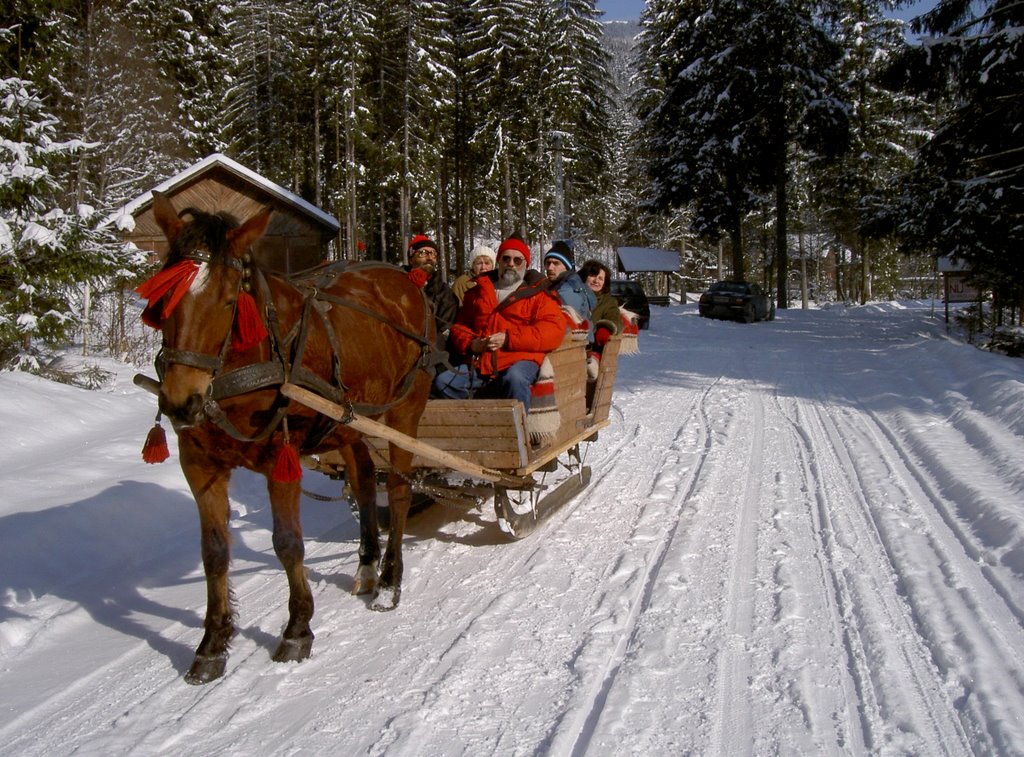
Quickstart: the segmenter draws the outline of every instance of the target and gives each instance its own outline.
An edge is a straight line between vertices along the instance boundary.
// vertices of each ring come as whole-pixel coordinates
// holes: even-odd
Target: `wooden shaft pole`
[[[381,438],[433,462],[477,479],[500,484],[509,488],[522,488],[533,484],[532,478],[509,476],[497,470],[486,468],[418,440],[377,421],[350,413],[347,409],[294,384],[286,383],[281,386],[282,394],[322,414],[341,422],[366,435]]]

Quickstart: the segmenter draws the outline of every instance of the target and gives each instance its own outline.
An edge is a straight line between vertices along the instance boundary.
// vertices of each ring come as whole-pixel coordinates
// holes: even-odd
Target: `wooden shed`
[[[255,259],[264,267],[277,272],[290,273],[313,267],[325,260],[328,243],[337,235],[340,225],[335,218],[287,190],[220,153],[215,153],[153,188],[167,195],[179,212],[189,207],[209,212],[227,212],[242,223],[268,205],[274,209],[266,234],[253,247]],[[166,253],[167,243],[154,218],[152,192],[148,192],[125,205],[108,220],[124,231],[126,239],[140,248],[159,254]]]
[[[618,271],[626,274],[649,273],[654,276],[654,288],[658,291],[646,291],[651,305],[667,306],[670,302],[669,294],[671,286],[670,276],[674,274],[678,275],[680,267],[680,256],[678,251],[654,248],[624,246],[617,248],[616,254]]]

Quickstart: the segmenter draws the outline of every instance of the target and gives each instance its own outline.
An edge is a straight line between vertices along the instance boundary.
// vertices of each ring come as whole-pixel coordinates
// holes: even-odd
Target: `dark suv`
[[[721,281],[712,284],[700,297],[698,307],[700,316],[712,318],[731,318],[747,323],[762,319],[771,320],[775,319],[775,305],[771,297],[756,283],[732,281]]]
[[[624,279],[613,279],[610,283],[610,292],[617,300],[620,306],[638,315],[638,329],[649,329],[650,311],[650,305],[646,294],[639,283]]]

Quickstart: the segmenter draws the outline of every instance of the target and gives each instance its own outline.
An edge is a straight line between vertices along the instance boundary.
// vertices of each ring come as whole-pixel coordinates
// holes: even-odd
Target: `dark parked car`
[[[727,318],[735,319],[747,323],[762,319],[773,320],[775,316],[775,305],[773,300],[758,284],[746,282],[728,281],[721,281],[713,284],[700,296],[698,305],[700,317]]]
[[[617,299],[620,306],[638,315],[638,328],[643,329],[649,328],[650,312],[650,305],[646,294],[640,284],[631,280],[619,279],[613,279],[610,283],[610,292]]]

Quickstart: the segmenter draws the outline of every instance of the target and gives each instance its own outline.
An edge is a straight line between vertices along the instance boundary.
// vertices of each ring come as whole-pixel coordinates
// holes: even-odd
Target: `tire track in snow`
[[[726,590],[724,628],[728,635],[718,654],[714,711],[716,715],[712,728],[709,754],[732,755],[749,754],[752,747],[747,736],[754,731],[750,691],[751,665],[750,641],[754,625],[754,595],[757,565],[758,514],[761,497],[761,479],[764,456],[764,410],[761,393],[756,390],[746,393],[750,402],[749,415],[750,429],[743,454],[733,454],[730,459],[748,461],[736,518]]]
[[[371,754],[408,750],[421,752],[436,749],[440,735],[454,728],[447,715],[453,697],[473,691],[481,700],[479,716],[459,723],[457,728],[467,753],[514,751],[530,736],[504,713],[488,715],[489,697],[501,701],[502,680],[515,674],[515,659],[524,654],[520,647],[529,646],[532,640],[510,638],[509,633],[499,633],[492,627],[495,622],[508,622],[524,588],[501,577],[529,575],[533,563],[542,562],[551,532],[557,532],[615,467],[614,461],[630,457],[623,452],[640,440],[640,426],[636,424],[603,436],[603,449],[591,464],[597,472],[586,490],[567,504],[526,541],[503,543],[492,517],[484,525],[484,531],[499,542],[494,545],[495,559],[484,571],[468,577],[457,569],[462,557],[453,562],[451,553],[434,545],[407,558],[407,566],[415,563],[415,569],[406,579],[407,602],[438,589],[418,586],[424,578],[442,579],[449,587],[444,607],[429,612],[406,608],[409,614],[390,631],[396,637],[432,636],[441,641],[436,657],[429,665],[397,670],[388,685],[400,693],[394,715],[381,724],[380,733],[368,750]],[[490,588],[482,604],[478,593],[466,590],[466,580]],[[424,627],[423,618],[431,614],[440,615],[441,628]],[[497,669],[487,661],[508,658],[510,670]],[[480,664],[492,669],[481,675]],[[613,406],[613,411],[621,418],[623,413]],[[435,574],[432,565],[443,565]],[[480,509],[491,507],[488,500]]]
[[[269,530],[255,526],[262,543],[246,548],[257,555],[256,561],[232,567],[231,581],[239,614],[239,632],[231,651],[225,678],[202,687],[189,687],[181,680],[181,671],[173,669],[168,678],[168,660],[164,655],[153,656],[150,644],[141,640],[128,652],[108,661],[68,688],[62,689],[0,730],[12,737],[7,742],[32,755],[40,745],[37,735],[18,731],[17,722],[45,721],[58,724],[46,743],[80,741],[80,734],[105,730],[96,723],[116,723],[132,716],[121,712],[120,704],[103,695],[105,681],[115,677],[125,681],[125,671],[132,671],[128,689],[135,708],[174,712],[173,727],[142,732],[137,739],[118,739],[125,752],[136,750],[160,752],[180,748],[194,734],[209,730],[237,734],[247,717],[260,717],[260,707],[253,714],[238,710],[237,701],[272,696],[279,680],[295,666],[279,666],[269,660],[287,616],[287,584],[269,544]],[[368,613],[360,599],[347,597],[338,585],[338,578],[351,574],[355,564],[357,542],[319,542],[307,538],[306,561],[317,606],[316,624],[318,636],[313,659],[306,661],[301,672],[309,676],[319,661],[339,651],[326,648],[345,640],[333,637],[333,627],[372,624],[388,626],[398,619]],[[459,647],[473,648],[473,625],[504,601],[500,597],[468,614],[462,626],[445,625],[444,634],[453,640],[436,665],[424,666],[406,683],[411,699],[429,699],[451,670],[447,657],[457,657]],[[201,637],[205,592],[198,587],[179,613],[195,613],[196,623],[172,623],[158,633],[165,646],[192,650]],[[633,424],[620,436],[612,437],[613,444],[592,463],[599,471],[590,489],[607,477],[612,461],[638,439],[639,427]],[[430,573],[433,562],[450,560],[448,553],[433,546],[421,549],[409,538],[405,544],[407,565],[413,555],[419,563],[421,577]],[[555,528],[579,505],[580,495],[536,534],[534,541],[542,543],[545,531]],[[407,575],[405,603],[414,600],[418,589],[416,576]],[[514,573],[529,561],[536,547],[521,553],[509,569]],[[181,579],[202,586],[201,572]],[[340,610],[337,605],[338,594],[350,601]],[[407,633],[405,623],[397,623],[397,634]],[[192,531],[188,532],[188,546],[193,547]],[[513,544],[501,544],[505,551],[513,549]],[[237,540],[240,529],[231,527]]]
[[[1014,591],[1004,572],[999,570],[998,550],[985,543],[985,537],[993,538],[991,531],[1000,531],[1000,527],[1013,527],[1009,532],[1003,531],[994,539],[1011,541],[1020,528],[1016,523],[1007,524],[1002,517],[993,525],[988,525],[992,520],[978,506],[978,501],[987,496],[975,489],[961,472],[947,467],[950,462],[963,466],[966,460],[974,478],[986,482],[989,490],[995,489],[991,482],[1002,478],[1007,498],[1012,501],[1019,496],[1019,478],[1024,475],[1024,466],[1019,469],[999,459],[990,460],[984,443],[972,444],[972,438],[981,435],[978,421],[972,418],[966,421],[961,417],[954,426],[941,429],[945,435],[960,433],[963,441],[944,445],[958,451],[955,461],[947,461],[948,453],[944,454],[931,439],[922,438],[911,429],[894,430],[875,413],[863,407],[862,412],[873,420],[877,432],[898,456],[900,466],[904,468],[959,544],[969,562],[978,564],[982,574],[992,588],[1005,602],[1007,610],[1015,616],[1018,625],[1024,627],[1024,598]],[[971,523],[965,522],[958,517],[958,511],[971,513]],[[943,486],[943,481],[958,481],[957,487]],[[972,526],[983,530],[982,538],[972,532]],[[1011,444],[1004,442],[995,449],[1010,448]],[[936,429],[929,429],[929,438],[936,435]]]
[[[851,671],[858,685],[866,747],[871,750],[896,750],[900,752],[958,755],[970,751],[968,738],[957,720],[949,716],[956,709],[941,677],[930,663],[930,651],[919,633],[917,621],[899,586],[905,577],[878,520],[877,505],[872,503],[873,480],[877,480],[882,457],[877,445],[858,434],[859,418],[840,420],[834,416],[840,413],[823,400],[814,405],[802,401],[795,424],[808,449],[814,450],[820,489],[818,509],[822,527],[833,536],[823,543],[834,581],[834,592],[844,617]]]
[[[834,532],[828,504],[829,496],[821,460],[822,450],[817,449],[806,427],[807,406],[794,400],[792,410],[786,409],[776,395],[775,401],[780,416],[788,423],[800,479],[801,496],[807,517],[799,519],[802,528],[783,537],[810,541],[805,554],[790,558],[795,562],[801,559],[815,563],[812,571],[799,562],[785,574],[786,585],[780,589],[780,595],[790,590],[795,597],[780,598],[780,614],[798,617],[801,628],[785,633],[800,636],[794,647],[799,650],[814,649],[822,658],[813,660],[794,660],[794,680],[800,691],[791,694],[795,705],[806,710],[806,720],[814,738],[816,748],[822,753],[836,754],[845,749],[857,754],[865,752],[866,723],[862,722],[862,693],[865,688],[865,675],[860,662],[864,656],[857,638],[849,632],[849,592],[835,554]],[[806,675],[807,665],[813,662],[818,669],[814,675]],[[836,650],[842,650],[843,665],[835,665]],[[833,675],[838,679],[833,687],[824,685]]]
[[[552,753],[583,755],[587,753],[597,727],[607,707],[609,694],[615,684],[631,646],[635,644],[640,630],[640,619],[650,603],[654,585],[662,569],[666,554],[683,520],[683,507],[701,476],[709,454],[711,441],[707,408],[708,398],[718,380],[706,388],[680,416],[683,420],[672,445],[661,457],[654,489],[670,485],[674,492],[666,511],[674,516],[671,522],[662,526],[657,543],[652,545],[651,554],[642,575],[633,577],[635,588],[628,602],[628,615],[616,633],[618,639],[603,663],[603,671],[557,724],[552,740]],[[687,421],[697,418],[696,429],[690,435],[696,438],[691,446],[698,450],[697,457],[684,480],[679,480],[678,471],[679,459],[674,453],[686,431]],[[629,538],[637,539],[641,524],[636,523]],[[584,649],[576,649],[575,658],[582,658]],[[610,469],[601,479],[609,477],[614,471]]]
[[[959,695],[954,705],[963,728],[971,734],[971,742],[988,744],[992,751],[1004,752],[1024,739],[1019,713],[1024,712],[1024,638],[1019,607],[991,566],[980,558],[975,543],[954,516],[958,505],[945,499],[927,469],[911,458],[904,443],[875,413],[859,407],[864,422],[858,433],[878,450],[895,492],[885,498],[891,503],[876,519],[880,534],[897,574],[916,626],[950,692]],[[951,638],[964,653],[953,658],[949,653]],[[919,508],[912,503],[928,503],[931,507]]]

